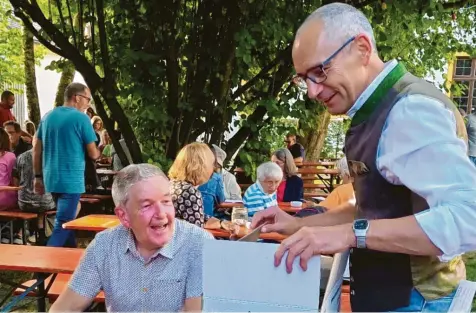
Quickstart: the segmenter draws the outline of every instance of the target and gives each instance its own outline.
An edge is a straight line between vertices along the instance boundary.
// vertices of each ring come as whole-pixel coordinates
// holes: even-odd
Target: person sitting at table
[[[345,156],[336,163],[337,170],[339,170],[339,174],[342,180],[342,184],[333,189],[326,199],[320,202],[318,205],[324,207],[328,210],[334,209],[344,203],[349,203],[347,202],[355,203],[355,195],[352,182],[354,181],[350,174],[348,166],[346,157]]]
[[[20,209],[25,212],[39,213],[43,213],[47,211],[57,209],[51,193],[37,194],[34,191],[33,180],[34,182],[32,148],[22,154],[16,159],[16,163],[13,172],[13,179],[16,186],[22,187],[22,189],[18,191],[18,205]],[[46,244],[46,233],[43,231],[39,231],[39,242],[42,244]],[[45,230],[44,220],[39,218],[37,228],[43,230]],[[54,216],[49,216],[47,221],[52,225],[54,224]],[[21,238],[21,233],[18,233],[18,238]]]
[[[257,167],[257,181],[246,190],[243,199],[244,206],[248,211],[248,216],[251,217],[257,212],[273,206],[277,206],[277,190],[283,178],[283,172],[277,164],[273,162],[266,162]]]
[[[110,137],[107,131],[105,129],[104,131],[104,140],[103,144],[99,146],[99,149],[101,153],[101,156],[99,162],[102,163],[107,164],[111,164],[112,162],[112,142]]]
[[[202,196],[205,219],[206,220],[210,217],[217,215],[215,211],[215,207],[221,203],[225,201],[224,189],[223,180],[221,174],[219,174],[219,167],[216,159],[216,155],[213,149],[211,149],[214,155],[214,171],[212,175],[208,181],[198,187],[198,190],[201,192]]]
[[[107,312],[161,312],[200,311],[202,303],[202,253],[205,240],[215,239],[206,230],[176,218],[168,179],[158,167],[150,164],[133,164],[124,168],[117,174],[112,187],[112,195],[115,206],[115,213],[122,224],[97,234],[86,250],[67,287],[50,308],[50,312],[83,311],[89,306],[100,291],[104,291]]]
[[[0,127],[0,186],[13,186],[13,181],[12,172],[15,165],[16,157],[14,153],[10,152],[11,148],[11,144],[8,133],[4,129]],[[0,190],[0,210],[8,210],[17,207],[17,191],[5,190]]]
[[[223,164],[227,156],[226,152],[216,145],[212,143],[212,149],[215,153],[218,166],[218,171],[222,176],[224,188],[225,200],[242,200],[241,189],[239,185],[235,176],[231,173],[225,169]]]
[[[195,142],[187,145],[182,148],[178,154],[174,162],[169,170],[169,177],[171,180],[171,191],[173,203],[175,208],[177,217],[203,228],[205,220],[202,195],[197,187],[209,180],[214,171],[215,158],[210,148],[204,143]]]
[[[96,142],[96,146],[98,146],[98,147],[104,143],[104,132],[105,130],[103,126],[103,122],[101,118],[97,115],[91,118],[91,123],[93,127],[96,134],[97,139]]]
[[[277,202],[283,202],[300,201],[304,198],[303,193],[304,192],[303,185],[303,180],[297,175],[297,171],[298,171],[291,153],[288,149],[285,148],[276,150],[271,157],[271,161],[275,163],[280,167],[283,172],[283,179],[278,187],[277,194]]]

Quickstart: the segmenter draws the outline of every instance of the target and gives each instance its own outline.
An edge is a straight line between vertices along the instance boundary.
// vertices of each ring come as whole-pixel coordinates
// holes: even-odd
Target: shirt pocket
[[[154,301],[150,310],[155,311],[162,311],[173,312],[180,311],[183,307],[185,301],[186,291],[186,281],[185,277],[181,278],[169,278],[165,279],[161,278],[154,280],[153,285],[155,297],[150,300]]]

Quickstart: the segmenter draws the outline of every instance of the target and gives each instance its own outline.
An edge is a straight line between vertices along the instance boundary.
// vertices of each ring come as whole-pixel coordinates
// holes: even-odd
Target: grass
[[[476,282],[476,252],[473,252],[465,254],[464,258],[466,266],[467,274],[467,280],[471,281]],[[473,301],[471,313],[476,311],[476,297]]]
[[[470,252],[472,253],[467,253],[464,257],[467,273],[467,280],[472,281],[476,281],[476,252]],[[16,282],[23,282],[32,279],[32,273],[23,272],[0,271],[0,278],[1,278]],[[19,304],[12,311],[19,312],[36,312],[36,300],[28,297],[19,302]],[[0,283],[0,299],[4,299],[2,298],[11,291],[10,287],[4,284]],[[473,300],[472,312],[476,312],[476,299]],[[84,243],[79,242],[77,246],[84,246]],[[47,300],[47,311],[49,308],[49,304]]]

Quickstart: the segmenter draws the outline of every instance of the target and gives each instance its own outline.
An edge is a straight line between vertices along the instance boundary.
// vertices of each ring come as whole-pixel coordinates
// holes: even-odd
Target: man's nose
[[[315,83],[312,81],[308,79],[306,82],[307,86],[308,96],[310,99],[318,99],[319,94],[323,91],[323,85],[320,83]]]

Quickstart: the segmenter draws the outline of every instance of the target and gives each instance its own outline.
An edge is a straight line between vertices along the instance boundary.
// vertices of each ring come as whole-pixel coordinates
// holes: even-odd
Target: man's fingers
[[[305,270],[306,272],[308,262],[313,255],[313,250],[311,246],[309,245],[300,255],[300,265],[304,272]]]
[[[279,266],[281,262],[283,256],[286,251],[295,243],[299,241],[301,237],[301,233],[299,232],[282,241],[275,254],[275,266]],[[266,225],[266,227],[272,226],[270,225]]]
[[[298,256],[307,248],[309,244],[308,242],[305,238],[301,238],[301,240],[297,242],[294,243],[288,250],[288,252],[286,260],[286,269],[288,273],[291,273],[293,268],[293,264],[296,257]]]
[[[273,221],[274,220],[275,212],[272,207],[258,212],[254,214],[250,227],[252,229],[254,229],[258,227],[264,223],[269,221]]]

